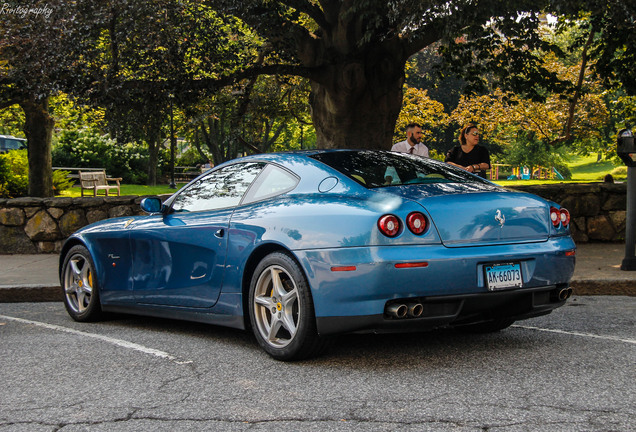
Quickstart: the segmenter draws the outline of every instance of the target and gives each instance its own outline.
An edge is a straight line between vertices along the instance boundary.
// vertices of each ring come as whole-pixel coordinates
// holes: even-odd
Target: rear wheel
[[[102,316],[101,306],[99,296],[98,283],[96,279],[95,268],[94,263],[88,250],[84,246],[78,245],[71,248],[65,257],[62,269],[62,288],[64,292],[64,303],[67,311],[74,320],[85,322],[99,320]]]
[[[252,328],[258,342],[267,353],[278,360],[298,360],[318,355],[326,346],[326,341],[317,334],[313,302],[307,281],[301,269],[294,259],[286,253],[277,252],[266,256],[255,269],[250,286],[249,303],[249,310]]]

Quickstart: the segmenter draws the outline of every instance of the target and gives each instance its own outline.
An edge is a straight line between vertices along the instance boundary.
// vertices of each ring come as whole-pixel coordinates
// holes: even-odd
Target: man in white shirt
[[[416,123],[412,123],[406,126],[406,140],[397,143],[392,146],[391,151],[413,154],[424,157],[429,157],[429,151],[426,145],[421,143],[422,135],[422,129],[420,125]]]

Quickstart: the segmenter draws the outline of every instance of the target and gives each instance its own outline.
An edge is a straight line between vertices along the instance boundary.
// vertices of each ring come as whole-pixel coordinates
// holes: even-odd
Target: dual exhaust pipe
[[[404,304],[398,303],[394,303],[386,306],[386,312],[390,317],[401,319],[409,317],[412,318],[417,318],[423,315],[424,309],[423,305],[420,303],[412,303]]]
[[[420,303],[392,303],[386,306],[385,311],[386,314],[394,318],[400,319],[409,318],[417,318],[422,316],[424,312],[424,306]],[[566,288],[558,289],[552,292],[552,296],[553,301],[564,301],[571,297],[573,293],[573,289],[569,287]]]
[[[568,299],[573,293],[573,289],[569,287],[568,288],[564,288],[559,290],[556,294],[556,298],[560,301],[564,301]]]

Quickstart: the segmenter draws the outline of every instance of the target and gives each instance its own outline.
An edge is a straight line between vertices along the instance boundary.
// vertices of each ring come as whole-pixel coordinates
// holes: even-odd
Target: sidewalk
[[[19,302],[62,301],[62,295],[58,275],[58,264],[59,256],[55,254],[36,254],[32,255],[0,255],[0,302]],[[577,245],[577,258],[574,276],[571,285],[574,289],[574,295],[623,295],[636,296],[636,271],[623,271],[619,269],[625,254],[625,245],[610,243],[590,243]]]

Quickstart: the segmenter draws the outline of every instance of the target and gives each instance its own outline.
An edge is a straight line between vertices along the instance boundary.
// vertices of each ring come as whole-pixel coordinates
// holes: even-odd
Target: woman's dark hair
[[[469,130],[476,129],[478,128],[477,124],[472,123],[465,125],[461,130],[459,136],[459,140],[461,145],[466,145],[466,134],[471,131]]]

